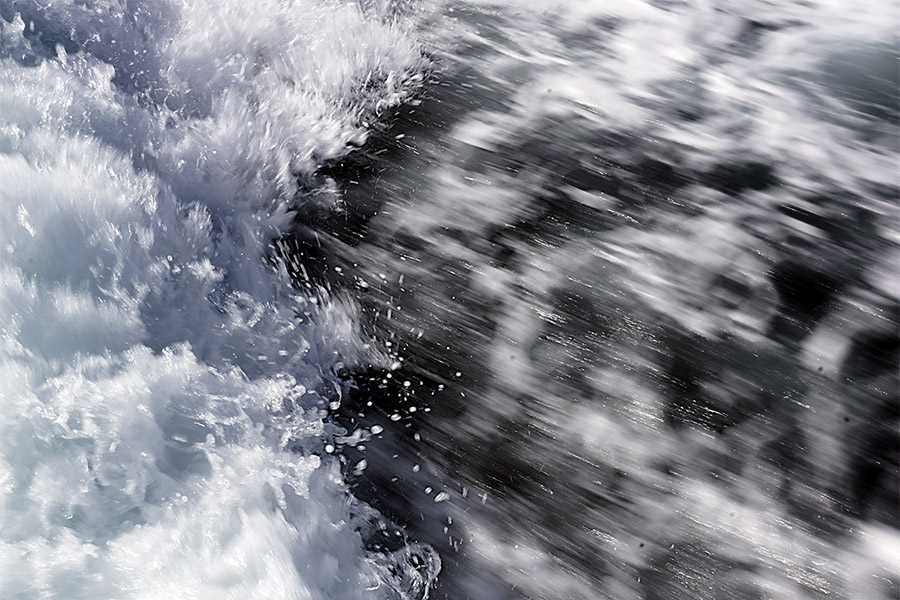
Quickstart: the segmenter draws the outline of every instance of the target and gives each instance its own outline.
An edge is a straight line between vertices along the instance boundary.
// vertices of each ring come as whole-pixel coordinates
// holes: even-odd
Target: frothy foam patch
[[[381,112],[411,97],[425,64],[410,31],[394,15],[349,3],[299,1],[258,3],[0,3],[0,338],[0,597],[67,597],[324,598],[401,597],[431,583],[403,581],[386,556],[365,555],[336,460],[317,457],[333,427],[326,423],[328,375],[340,361],[353,361],[365,352],[351,311],[324,295],[298,296],[265,261],[270,242],[308,202],[334,203],[334,183],[317,177],[316,168],[362,142]]]

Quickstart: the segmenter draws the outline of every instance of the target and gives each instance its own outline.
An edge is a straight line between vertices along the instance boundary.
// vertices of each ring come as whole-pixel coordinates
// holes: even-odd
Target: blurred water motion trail
[[[896,0],[528,0],[447,0],[0,1],[0,599],[162,598],[576,600],[893,600],[900,597],[900,105],[900,6]]]
[[[305,265],[302,275],[347,293],[362,306],[367,329],[389,357],[384,366],[349,373],[343,422],[380,432],[366,445],[367,469],[355,477],[355,492],[440,551],[444,568],[436,594],[448,598],[747,598],[896,598],[900,592],[898,518],[898,296],[898,56],[896,35],[878,19],[898,15],[875,5],[724,3],[533,3],[526,5],[448,3],[423,26],[433,37],[437,70],[421,104],[402,111],[379,140],[326,168],[344,187],[345,211],[320,222],[304,221],[283,247]]]

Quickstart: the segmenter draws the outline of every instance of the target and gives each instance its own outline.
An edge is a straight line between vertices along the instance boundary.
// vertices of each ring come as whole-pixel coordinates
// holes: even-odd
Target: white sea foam
[[[316,167],[364,141],[371,121],[414,91],[424,65],[413,35],[386,11],[351,3],[276,0],[261,2],[0,2],[0,433],[0,598],[336,598],[395,597],[416,587],[390,576],[389,558],[365,555],[334,458],[320,459],[328,429],[323,391],[335,363],[358,358],[362,346],[350,310],[324,296],[298,296],[264,261],[268,244],[308,202],[333,202],[332,182],[316,180]]]

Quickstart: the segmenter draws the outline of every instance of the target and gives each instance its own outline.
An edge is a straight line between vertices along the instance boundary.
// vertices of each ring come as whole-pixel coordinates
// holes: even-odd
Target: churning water
[[[900,386],[900,117],[900,4],[881,0],[706,0],[358,1],[0,0],[0,598],[520,599],[895,599],[900,593],[898,410]]]

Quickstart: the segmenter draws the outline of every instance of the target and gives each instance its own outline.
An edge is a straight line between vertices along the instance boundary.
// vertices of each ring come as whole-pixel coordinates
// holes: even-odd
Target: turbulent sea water
[[[900,597],[900,105],[900,3],[880,0],[370,1],[0,0],[0,599],[332,599],[891,600]]]

